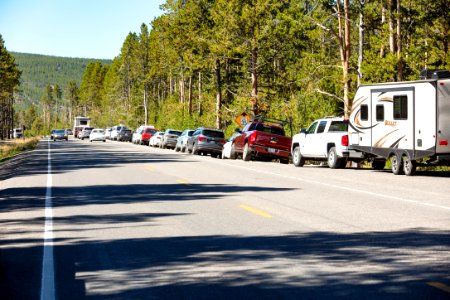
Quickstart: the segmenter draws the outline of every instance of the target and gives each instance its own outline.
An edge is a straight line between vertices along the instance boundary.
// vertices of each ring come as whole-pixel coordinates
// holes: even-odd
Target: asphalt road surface
[[[54,142],[43,140],[36,150],[19,156],[0,167],[0,299],[327,299],[450,299],[450,174],[443,172],[420,172],[414,177],[396,176],[389,172],[357,169],[332,170],[326,167],[308,166],[302,168],[270,162],[227,160],[177,153],[173,151],[117,142],[96,143],[74,140]]]

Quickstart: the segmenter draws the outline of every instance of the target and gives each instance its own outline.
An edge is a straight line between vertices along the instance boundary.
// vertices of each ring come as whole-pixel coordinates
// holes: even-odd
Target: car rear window
[[[179,135],[177,136],[181,135],[182,132],[173,130],[170,130],[169,132],[168,130],[168,134]]]
[[[157,131],[155,129],[146,129],[145,132],[147,133],[151,133],[153,134]]]
[[[332,121],[331,123],[328,131],[330,132],[334,132],[347,131],[348,127],[348,123],[343,121]]]
[[[204,130],[202,134],[209,137],[220,138],[224,138],[224,133],[221,131],[208,130]]]
[[[279,127],[275,126],[272,126],[259,123],[258,125],[257,123],[256,130],[258,131],[270,133],[284,136],[285,134],[283,129]]]

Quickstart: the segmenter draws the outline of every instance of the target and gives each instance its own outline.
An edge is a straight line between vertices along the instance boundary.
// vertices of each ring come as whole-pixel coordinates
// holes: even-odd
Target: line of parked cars
[[[292,138],[285,135],[284,124],[257,118],[251,122],[247,123],[243,129],[238,128],[233,136],[227,140],[222,130],[203,127],[195,129],[186,129],[182,131],[174,129],[168,129],[161,131],[150,125],[142,125],[133,132],[126,126],[121,124],[105,129],[85,127],[79,135],[80,140],[88,137],[90,141],[104,141],[109,140],[130,142],[141,145],[146,145],[163,149],[173,149],[177,152],[185,152],[196,155],[208,155],[219,158],[228,159],[241,158],[245,161],[257,159],[262,160],[277,160],[281,163],[286,164],[292,160],[294,166],[299,167],[303,166],[306,160],[326,161],[330,168],[344,168],[348,160],[357,161],[362,158],[358,157],[358,153],[348,148],[348,137],[347,133],[348,123],[342,118],[329,117],[314,121],[307,129],[303,129]]]

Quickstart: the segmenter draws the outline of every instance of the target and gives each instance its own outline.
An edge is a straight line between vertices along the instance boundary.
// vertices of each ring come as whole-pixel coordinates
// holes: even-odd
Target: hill
[[[84,58],[77,58],[50,56],[44,55],[10,52],[15,57],[18,67],[22,72],[19,99],[16,104],[19,109],[28,107],[31,103],[38,104],[44,89],[48,84],[57,84],[64,90],[67,84],[70,80],[75,80],[79,86],[88,62],[99,61],[105,64],[111,64],[112,60],[103,60]]]

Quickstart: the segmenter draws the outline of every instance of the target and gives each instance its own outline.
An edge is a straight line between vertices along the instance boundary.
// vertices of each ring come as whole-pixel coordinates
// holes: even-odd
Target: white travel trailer
[[[428,165],[450,165],[450,71],[440,71],[433,74],[432,78],[418,81],[386,83],[367,85],[361,85],[358,89],[354,99],[349,121],[349,141],[351,149],[363,152],[366,158],[371,161],[373,169],[383,169],[387,158],[391,161],[393,173],[410,175],[414,174],[419,159]]]

